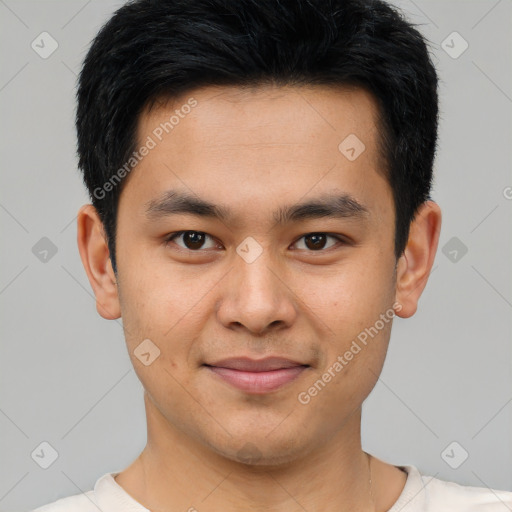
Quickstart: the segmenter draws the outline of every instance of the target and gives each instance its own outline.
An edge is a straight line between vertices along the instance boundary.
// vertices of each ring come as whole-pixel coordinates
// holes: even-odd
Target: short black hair
[[[405,249],[410,225],[420,205],[430,197],[434,156],[436,151],[438,116],[437,76],[425,39],[400,11],[381,0],[134,0],[123,5],[100,30],[88,52],[78,79],[76,123],[79,165],[92,200],[104,226],[113,267],[116,272],[115,247],[117,207],[124,180],[117,186],[111,180],[135,152],[138,120],[142,112],[160,98],[173,98],[199,87],[211,85],[257,86],[266,84],[283,85],[358,86],[372,93],[379,107],[379,148],[382,159],[382,169],[393,191],[395,210],[395,254],[398,259]]]

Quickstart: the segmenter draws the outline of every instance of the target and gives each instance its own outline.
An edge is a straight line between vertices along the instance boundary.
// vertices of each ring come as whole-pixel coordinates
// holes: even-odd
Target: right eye
[[[206,249],[215,248],[216,244],[212,237],[204,232],[196,231],[181,231],[172,233],[166,237],[166,246],[171,242],[175,243],[179,247],[183,249],[196,252],[202,249],[205,249],[204,245],[207,238],[212,240],[210,247],[206,247]],[[176,242],[180,239],[181,243]]]

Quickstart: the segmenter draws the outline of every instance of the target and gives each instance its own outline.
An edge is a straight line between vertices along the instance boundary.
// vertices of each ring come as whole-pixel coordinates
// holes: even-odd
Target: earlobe
[[[395,313],[399,316],[405,318],[412,316],[416,311],[419,299],[425,287],[432,268],[436,253],[439,239],[441,224],[441,210],[435,202],[429,200],[422,204],[410,226],[409,238],[404,252],[399,259],[397,267],[396,292],[396,301],[401,305],[401,309]]]
[[[79,210],[77,218],[77,229],[78,233],[77,240],[81,259],[96,298],[96,307],[99,314],[106,319],[118,319],[121,314],[116,277],[113,270],[103,225],[96,209],[90,204],[86,204]]]

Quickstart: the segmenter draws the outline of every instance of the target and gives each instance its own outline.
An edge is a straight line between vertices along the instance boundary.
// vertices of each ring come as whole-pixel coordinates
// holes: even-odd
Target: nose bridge
[[[278,324],[282,325],[289,325],[293,320],[295,309],[292,295],[283,282],[279,277],[279,263],[272,250],[255,244],[253,240],[243,241],[238,248],[233,270],[229,274],[229,285],[225,288],[218,311],[220,320],[227,326],[231,324],[241,324],[254,333],[260,333]]]
[[[243,301],[246,300],[254,303],[253,307],[257,307],[258,305],[265,306],[269,308],[275,306],[274,302],[276,295],[279,291],[275,289],[280,285],[275,275],[276,271],[272,271],[272,266],[276,267],[275,260],[271,255],[269,250],[265,250],[255,261],[249,262],[244,260],[238,261],[235,272],[240,275],[240,295],[239,300]],[[258,298],[265,299],[264,305]]]

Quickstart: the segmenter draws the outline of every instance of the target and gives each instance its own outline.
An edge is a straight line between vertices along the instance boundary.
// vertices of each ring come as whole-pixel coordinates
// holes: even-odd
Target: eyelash
[[[204,232],[192,230],[183,230],[185,231],[180,231],[169,234],[165,239],[165,244],[166,246],[177,238],[187,233],[196,233],[204,235],[214,240],[214,238]],[[303,235],[297,239],[294,243],[295,244],[300,240],[308,236],[313,235],[327,235],[327,237],[333,238],[337,240],[338,244],[337,245],[341,244],[343,245],[347,244],[347,240],[339,235],[323,232],[311,232]],[[301,250],[305,250],[312,253],[320,253],[325,252],[336,247],[334,244],[333,246],[316,250],[299,249]],[[199,253],[209,249],[199,249],[195,250],[182,247],[178,245],[179,250],[185,251],[191,253]]]

